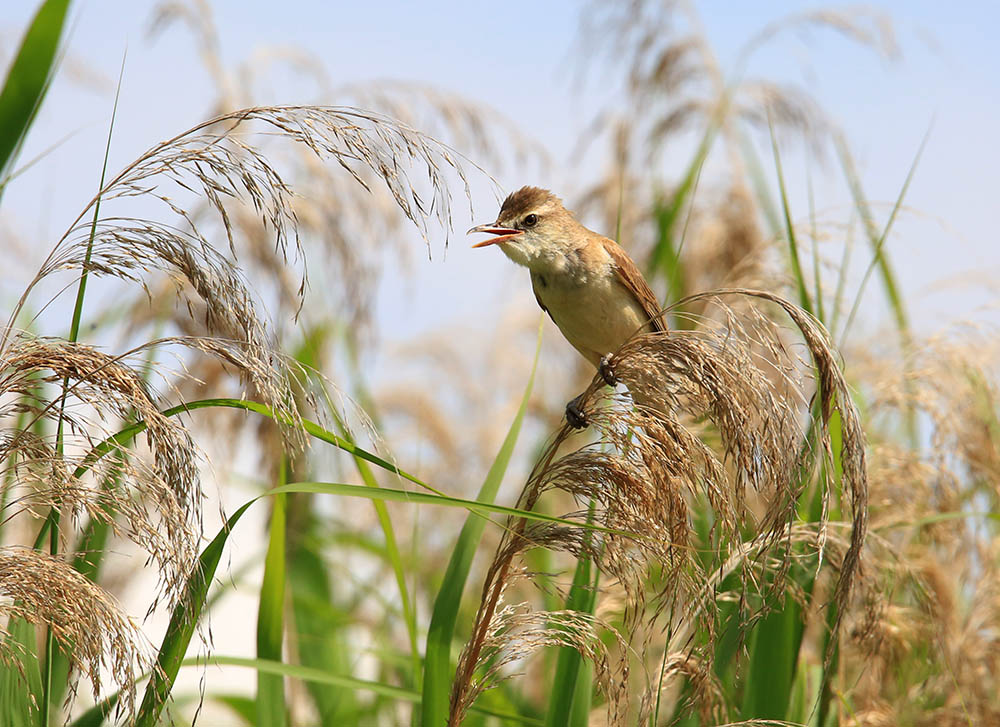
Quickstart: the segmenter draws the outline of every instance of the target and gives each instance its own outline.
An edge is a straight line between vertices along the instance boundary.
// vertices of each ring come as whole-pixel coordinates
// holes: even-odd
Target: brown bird
[[[617,243],[586,228],[563,205],[560,199],[544,188],[525,186],[509,195],[503,203],[495,223],[474,226],[468,233],[487,233],[495,236],[472,246],[479,247],[497,244],[509,259],[529,269],[533,291],[539,305],[551,318],[572,346],[598,369],[607,383],[613,387],[617,382],[611,369],[609,356],[636,332],[667,331],[660,304],[635,264]],[[570,425],[579,428],[586,427],[586,417],[579,408],[578,397],[567,404],[566,415]]]

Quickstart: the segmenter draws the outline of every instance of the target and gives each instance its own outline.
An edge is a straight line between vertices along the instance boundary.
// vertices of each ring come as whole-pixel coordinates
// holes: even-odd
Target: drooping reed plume
[[[424,82],[380,80],[362,83],[331,78],[320,57],[298,48],[264,46],[230,68],[221,53],[222,40],[209,3],[198,0],[158,2],[151,16],[150,34],[154,36],[176,30],[189,34],[199,51],[201,64],[215,94],[205,115],[218,116],[237,109],[269,103],[284,84],[304,85],[307,102],[364,108],[396,120],[472,157],[495,174],[510,162],[510,155],[535,161],[545,154],[499,112]],[[370,346],[374,325],[371,314],[381,272],[390,260],[409,270],[417,250],[401,225],[405,219],[375,173],[358,168],[365,182],[363,186],[317,159],[306,147],[262,143],[269,157],[290,169],[286,178],[292,184],[308,185],[309,194],[296,195],[291,201],[312,278],[311,298],[316,304],[304,310],[306,323],[319,327],[332,318],[356,346]],[[257,291],[272,291],[280,311],[294,313],[300,308],[293,271],[278,254],[256,215],[236,209],[231,220],[245,241],[243,267],[254,280]],[[275,316],[278,335],[288,335],[283,317]],[[211,210],[201,204],[190,211],[196,216]],[[439,252],[428,245],[427,255]]]
[[[864,608],[853,615],[845,659],[846,678],[857,685],[852,695],[857,708],[849,724],[867,727],[884,724],[946,725],[991,724],[1000,719],[997,691],[998,660],[1000,652],[1000,536],[996,514],[1000,509],[1000,431],[996,331],[962,327],[916,343],[902,381],[894,357],[879,344],[853,350],[853,376],[863,382],[870,401],[872,535],[867,576],[862,585]],[[905,442],[906,420],[916,410],[927,440],[916,447]]]
[[[274,347],[268,321],[239,264],[243,243],[232,221],[242,204],[261,220],[276,254],[288,262],[301,254],[294,194],[277,168],[253,141],[262,132],[308,149],[316,159],[337,165],[347,177],[367,188],[376,179],[425,237],[430,218],[447,224],[451,210],[446,169],[464,181],[463,163],[447,147],[389,118],[349,107],[253,107],[218,116],[151,148],[110,180],[57,241],[11,312],[0,337],[0,413],[7,427],[0,441],[5,521],[30,526],[30,513],[45,519],[35,547],[42,546],[46,530],[57,535],[50,555],[11,544],[0,549],[0,590],[9,624],[23,620],[49,629],[57,644],[100,694],[105,667],[118,690],[120,718],[127,723],[134,712],[136,675],[149,667],[150,657],[135,626],[105,591],[72,568],[76,534],[89,522],[102,522],[147,553],[160,576],[160,592],[172,607],[181,597],[200,549],[202,495],[195,442],[180,418],[165,415],[147,370],[152,351],[177,350],[181,366],[193,356],[210,356],[241,377],[250,397],[268,406],[284,427],[286,444],[294,450],[304,442],[286,356]],[[198,318],[202,335],[157,338],[116,355],[77,341],[35,335],[24,328],[24,311],[49,305],[37,297],[60,271],[125,281],[149,291],[161,278],[170,281],[189,316]],[[114,432],[141,421],[147,447],[134,451]],[[16,660],[16,640],[5,637],[0,645],[6,659]],[[215,219],[190,213],[192,201],[208,206]],[[302,265],[297,295],[302,296],[307,279]],[[150,215],[158,204],[168,222]],[[129,203],[139,203],[139,214],[129,214]]]
[[[516,504],[531,511],[546,492],[565,492],[584,509],[564,516],[581,522],[579,527],[512,519],[487,572],[476,625],[461,657],[452,694],[451,724],[458,725],[476,696],[503,674],[504,667],[541,645],[570,645],[594,663],[596,677],[607,687],[612,724],[625,724],[630,712],[629,668],[632,648],[644,654],[655,645],[664,651],[662,675],[641,674],[646,685],[635,709],[642,720],[675,676],[693,677],[705,699],[712,695],[712,639],[702,645],[692,639],[695,629],[714,634],[722,577],[739,573],[738,599],[748,605],[747,622],[762,615],[768,593],[783,591],[795,548],[805,541],[837,570],[832,600],[840,611],[848,607],[859,570],[867,526],[867,496],[864,444],[859,418],[825,331],[813,318],[774,294],[746,289],[701,295],[719,317],[696,330],[637,335],[611,358],[615,373],[631,394],[608,393],[599,375],[585,391],[583,405],[591,410],[598,441],[562,454],[561,449],[572,432],[566,425],[542,453]],[[531,576],[518,561],[521,555],[535,546],[564,551],[594,561],[611,588],[621,591],[619,628],[575,612],[532,612],[526,604],[504,604],[504,594],[514,581]],[[849,536],[830,538],[824,519],[812,530],[795,523],[799,496],[810,486],[819,486],[824,503],[841,496],[853,519]],[[723,299],[743,296],[777,307],[790,318],[809,355],[803,361],[792,353],[784,331],[756,309],[739,316]],[[696,554],[694,533],[697,507],[707,509],[715,552]],[[835,456],[829,426],[835,411],[841,423],[840,452]],[[610,632],[620,643],[616,665],[599,637]],[[702,704],[713,715],[718,705]]]

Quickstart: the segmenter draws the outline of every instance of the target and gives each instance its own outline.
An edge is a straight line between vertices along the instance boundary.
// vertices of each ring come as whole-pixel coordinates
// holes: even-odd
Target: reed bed
[[[616,388],[566,356],[566,347],[542,335],[535,316],[515,310],[490,336],[448,330],[397,346],[399,379],[381,388],[368,379],[363,357],[379,345],[372,291],[406,224],[432,255],[449,243],[453,204],[493,181],[483,169],[541,154],[516,127],[462,98],[422,84],[332,84],[314,58],[276,54],[264,64],[290,63],[315,75],[326,104],[275,106],[255,97],[252,63],[234,73],[223,65],[208,3],[162,3],[153,15],[156,32],[193,31],[220,97],[205,121],[154,146],[119,171],[104,169],[100,190],[46,249],[34,273],[14,295],[0,341],[0,715],[11,725],[189,724],[198,719],[264,726],[368,724],[479,725],[983,725],[1000,721],[999,384],[993,331],[957,330],[926,341],[911,331],[886,247],[913,169],[888,215],[878,216],[862,192],[850,150],[806,91],[743,76],[743,64],[775,35],[788,31],[835,32],[886,58],[899,54],[889,20],[871,12],[816,11],[762,28],[748,40],[734,69],[721,69],[692,6],[638,1],[584,8],[581,41],[625,60],[629,115],[599,118],[583,144],[607,144],[608,173],[580,196],[578,209],[617,234],[663,297],[669,332],[636,335],[611,356]],[[16,184],[17,152],[55,65],[67,3],[43,2],[7,75],[35,91],[28,110],[0,95],[12,135],[0,158],[1,185]],[[796,141],[803,153],[834,158],[855,203],[851,224],[829,224],[790,208],[781,158]],[[870,270],[885,292],[898,334],[873,345],[854,332],[863,293],[841,254],[853,234],[870,245]],[[237,588],[256,601],[255,657],[219,653],[211,634]],[[250,510],[267,513],[248,568],[228,567]],[[254,674],[254,688],[237,695],[215,687],[210,665]],[[661,152],[693,132],[697,138],[688,167],[664,173]],[[567,394],[581,392],[590,427],[580,434],[561,418]],[[155,573],[137,613],[125,607],[131,576]],[[512,350],[520,355],[483,384],[467,376]],[[215,530],[212,506],[219,491],[238,500]],[[726,172],[710,182],[700,179],[709,158]],[[178,678],[184,670],[201,674],[200,688]]]

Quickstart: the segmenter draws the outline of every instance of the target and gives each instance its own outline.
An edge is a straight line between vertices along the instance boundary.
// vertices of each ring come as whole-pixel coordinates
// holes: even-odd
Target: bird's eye
[[[535,214],[528,214],[524,219],[522,224],[526,227],[533,227],[537,224],[538,220],[538,216]]]

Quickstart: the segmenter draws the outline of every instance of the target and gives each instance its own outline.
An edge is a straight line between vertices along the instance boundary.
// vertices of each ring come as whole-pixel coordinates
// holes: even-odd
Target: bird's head
[[[536,187],[525,186],[509,195],[503,203],[495,222],[474,227],[467,233],[486,233],[494,236],[471,246],[476,248],[499,244],[502,251],[514,262],[532,269],[549,267],[565,256],[573,245],[573,228],[578,225],[559,198],[547,190]]]

